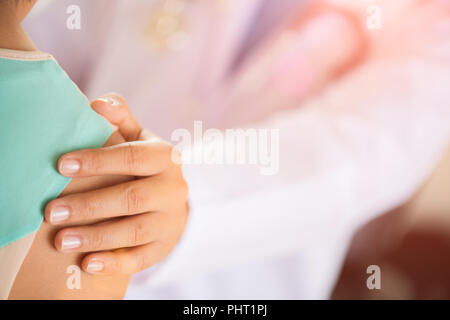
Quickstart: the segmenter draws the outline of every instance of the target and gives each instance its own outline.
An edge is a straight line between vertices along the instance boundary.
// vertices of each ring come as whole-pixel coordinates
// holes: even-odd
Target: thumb
[[[138,140],[142,130],[142,127],[132,114],[124,98],[116,93],[109,93],[91,102],[91,108],[102,116],[112,124],[118,127],[118,129],[123,136],[128,141],[133,141]]]

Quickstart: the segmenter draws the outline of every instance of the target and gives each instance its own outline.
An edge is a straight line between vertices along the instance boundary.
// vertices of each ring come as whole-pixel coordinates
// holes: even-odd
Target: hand
[[[171,145],[142,129],[130,112],[124,99],[113,93],[92,102],[92,108],[116,126],[127,142],[114,146],[73,152],[63,155],[58,162],[58,168],[61,174],[68,177],[80,177],[110,175],[128,175],[136,176],[136,180],[92,191],[65,196],[49,202],[45,210],[45,220],[52,224],[76,224],[77,226],[63,228],[56,234],[54,242],[56,249],[63,252],[91,252],[82,260],[81,267],[87,272],[97,274],[133,273],[147,268],[166,257],[174,247],[182,235],[187,220],[188,210],[187,196],[188,190],[179,165],[172,161],[172,157],[176,154]],[[92,224],[93,220],[102,222]]]

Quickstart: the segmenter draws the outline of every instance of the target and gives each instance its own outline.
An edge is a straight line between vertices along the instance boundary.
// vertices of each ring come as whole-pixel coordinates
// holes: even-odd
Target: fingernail
[[[55,206],[55,207],[51,209],[50,216],[50,221],[53,225],[54,224],[60,223],[68,219],[69,215],[69,211],[68,207],[64,206]]]
[[[80,162],[78,160],[70,159],[65,159],[60,162],[60,166],[59,169],[60,173],[65,174],[72,174],[76,173],[80,170],[81,166]]]
[[[87,272],[92,273],[94,273],[102,271],[104,268],[104,264],[102,261],[96,260],[91,260],[88,264],[87,268]]]
[[[63,251],[80,247],[81,245],[81,239],[77,236],[64,236],[62,242],[62,249]]]
[[[115,98],[108,96],[104,97],[103,97],[96,99],[104,102],[105,102],[113,106],[118,106],[120,104]]]

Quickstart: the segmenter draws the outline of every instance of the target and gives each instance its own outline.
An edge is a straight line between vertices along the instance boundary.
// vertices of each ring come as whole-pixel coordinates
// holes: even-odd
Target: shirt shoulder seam
[[[35,61],[46,60],[55,60],[53,56],[50,54],[44,52],[38,51],[23,51],[15,50],[0,48],[0,58],[2,58],[14,60]]]

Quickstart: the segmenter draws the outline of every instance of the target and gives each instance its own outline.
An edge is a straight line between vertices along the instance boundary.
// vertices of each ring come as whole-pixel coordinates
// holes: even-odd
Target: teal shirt
[[[45,55],[31,59],[26,54],[24,59],[20,59],[20,52],[10,51],[11,55],[2,55],[0,50],[0,248],[39,229],[43,219],[43,210],[47,202],[60,194],[70,180],[57,172],[56,165],[58,158],[63,154],[75,150],[101,147],[108,139],[112,131],[111,126],[100,116],[93,111],[85,97],[51,56]]]

